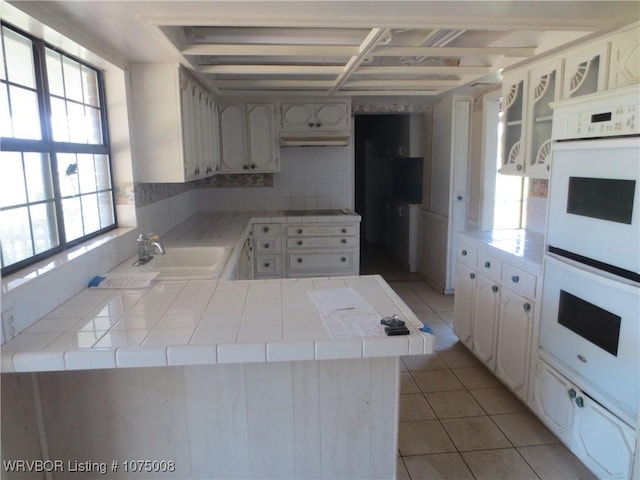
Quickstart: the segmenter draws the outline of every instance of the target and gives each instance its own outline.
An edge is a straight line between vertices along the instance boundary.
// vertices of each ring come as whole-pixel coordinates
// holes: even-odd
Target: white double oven
[[[639,91],[637,86],[567,105],[554,112],[554,144],[550,186],[539,346],[542,352],[569,371],[587,394],[630,422],[638,418],[640,407],[640,123]]]

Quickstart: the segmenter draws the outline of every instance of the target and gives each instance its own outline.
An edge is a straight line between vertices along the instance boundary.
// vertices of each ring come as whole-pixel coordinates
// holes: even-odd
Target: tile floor
[[[595,479],[593,475],[530,411],[521,401],[507,390],[496,377],[477,360],[458,340],[453,331],[453,297],[441,295],[415,275],[405,272],[378,250],[365,249],[361,273],[380,273],[423,322],[432,328],[436,337],[436,353],[431,355],[404,357],[401,363],[401,379],[398,480],[437,479],[554,479]]]

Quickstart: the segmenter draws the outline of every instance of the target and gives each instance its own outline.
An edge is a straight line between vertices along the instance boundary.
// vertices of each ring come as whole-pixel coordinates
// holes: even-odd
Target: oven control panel
[[[602,92],[553,104],[554,109],[552,138],[555,140],[582,139],[604,137],[636,135],[640,134],[640,98],[638,86],[634,85],[632,89],[626,88]]]

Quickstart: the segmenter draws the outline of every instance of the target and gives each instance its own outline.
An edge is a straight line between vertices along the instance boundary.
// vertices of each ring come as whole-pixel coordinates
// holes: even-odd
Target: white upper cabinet
[[[220,105],[221,169],[221,173],[237,173],[276,172],[280,170],[276,115],[276,108],[274,104],[232,104],[228,105]]]
[[[504,76],[503,85],[503,160],[500,173],[507,174],[524,174],[525,162],[525,149],[526,113],[525,104],[528,93],[528,71],[518,71]]]
[[[132,94],[133,140],[134,163],[136,167],[135,181],[154,183],[167,183],[184,182],[214,175],[219,160],[216,106],[210,93],[176,64],[133,64],[130,69]]]
[[[286,131],[304,131],[327,130],[347,131],[350,130],[350,107],[348,102],[329,102],[325,103],[283,103],[281,107],[281,115],[282,129]]]
[[[575,51],[568,52],[564,57],[564,81],[562,98],[567,99],[582,96],[600,91],[606,89],[607,71],[607,60],[608,42],[602,41],[585,48]]]
[[[634,28],[617,35],[611,39],[610,64],[608,84],[608,89],[613,89],[640,82],[640,35],[637,28]]]

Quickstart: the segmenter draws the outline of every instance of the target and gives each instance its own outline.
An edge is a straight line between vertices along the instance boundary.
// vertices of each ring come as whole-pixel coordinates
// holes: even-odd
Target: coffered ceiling
[[[74,34],[105,50],[119,63],[170,61],[181,61],[221,96],[345,96],[369,98],[410,98],[416,101],[427,101],[452,90],[465,92],[499,83],[502,69],[597,32],[611,29],[639,19],[638,2],[591,1],[581,2],[476,1],[412,2],[340,1],[221,2],[217,1],[181,2],[96,1],[10,2],[19,8],[47,16],[58,24],[70,25]]]

